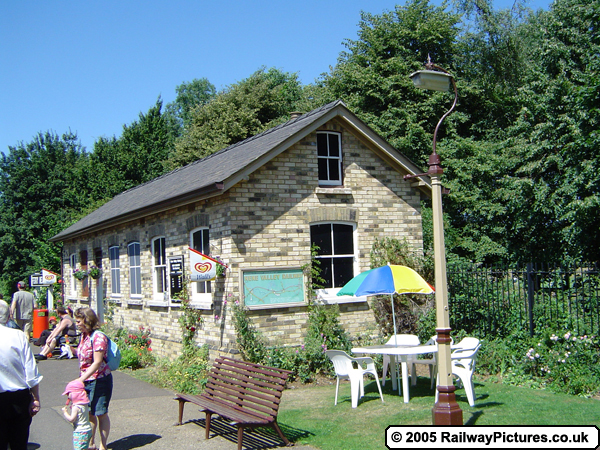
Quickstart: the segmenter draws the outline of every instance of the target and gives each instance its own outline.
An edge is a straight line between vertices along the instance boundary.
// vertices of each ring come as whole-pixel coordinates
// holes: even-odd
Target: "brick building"
[[[352,335],[375,332],[375,320],[366,298],[336,297],[337,289],[359,272],[369,269],[369,253],[375,237],[405,238],[417,252],[422,249],[420,199],[431,192],[427,178],[403,181],[403,175],[423,172],[348,110],[341,100],[302,115],[294,115],[288,122],[122,193],[51,239],[63,243],[63,263],[64,295],[67,302],[92,306],[104,318],[109,313],[115,325],[135,330],[139,325],[152,327],[153,348],[160,356],[177,354],[181,344],[180,307],[177,290],[187,292],[192,305],[203,311],[204,323],[198,333],[197,342],[219,352],[235,351],[235,335],[227,305],[240,300],[250,309],[250,318],[273,343],[294,345],[302,342],[307,317],[305,283],[301,269],[311,261],[311,244],[319,245],[319,258],[327,287],[316,293],[324,302],[340,304],[341,322]],[[228,265],[224,275],[210,281],[189,282],[191,247]],[[101,267],[101,278],[78,280],[73,271],[87,270],[93,265]]]

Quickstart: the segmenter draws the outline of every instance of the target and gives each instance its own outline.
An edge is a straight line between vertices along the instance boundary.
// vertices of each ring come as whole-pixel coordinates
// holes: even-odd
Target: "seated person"
[[[46,342],[52,331],[56,326],[56,318],[52,316],[52,317],[49,318],[49,329],[45,330],[42,331],[38,339],[34,340],[34,345],[37,346],[41,347],[45,346]]]
[[[60,345],[60,339],[66,335],[75,337],[77,335],[77,331],[75,323],[73,319],[64,307],[60,306],[55,309],[61,320],[48,337],[45,346],[41,349],[39,354],[34,356],[38,360],[43,360],[47,359],[47,355],[53,351],[56,346]]]

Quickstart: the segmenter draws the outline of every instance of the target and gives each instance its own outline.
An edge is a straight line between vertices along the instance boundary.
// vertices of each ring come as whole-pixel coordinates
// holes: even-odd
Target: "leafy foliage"
[[[49,242],[50,238],[62,230],[66,224],[71,223],[85,204],[86,192],[78,188],[86,178],[83,170],[87,157],[75,134],[68,133],[60,137],[55,134],[48,132],[38,134],[33,141],[9,148],[9,153],[1,156],[0,168],[0,290],[6,293],[14,291],[17,281],[28,277],[43,267],[56,272],[60,272],[61,254],[59,245]]]
[[[329,374],[332,368],[329,360],[324,352],[329,348],[350,350],[350,339],[339,323],[339,310],[337,305],[328,306],[313,302],[309,307],[308,328],[304,343],[299,347],[270,346],[264,337],[248,317],[248,309],[236,301],[233,307],[233,322],[236,333],[236,341],[240,352],[245,360],[293,371],[292,378],[299,377],[304,382],[311,381],[316,374]]]
[[[139,120],[124,126],[122,135],[118,138],[101,138],[95,143],[94,150],[89,159],[89,171],[95,175],[90,177],[87,190],[93,201],[105,201],[126,190],[153,179],[165,172],[163,162],[167,159],[169,144],[169,130],[167,121],[161,112],[162,106],[162,100],[158,99],[155,105],[149,109],[146,114],[140,113]]]
[[[396,318],[397,333],[413,333],[417,331],[419,317],[426,315],[428,310],[432,309],[433,301],[432,296],[416,295],[394,295],[392,301],[389,295],[382,295],[374,296],[371,304],[381,335],[386,336],[394,334],[392,309],[393,307]],[[375,239],[370,254],[371,268],[381,267],[387,264],[402,265],[415,269],[426,280],[433,284],[433,269],[432,260],[415,253],[406,240],[401,240],[386,237],[379,239]]]
[[[190,124],[176,144],[175,150],[169,159],[169,167],[176,168],[207,156],[232,144],[236,143],[261,132],[288,119],[294,108],[294,104],[301,98],[301,88],[296,75],[282,72],[276,69],[267,70],[263,68],[244,80],[220,92],[208,103],[196,105],[190,112]]]
[[[450,65],[456,38],[459,32],[457,15],[445,12],[443,7],[435,7],[426,0],[411,0],[404,6],[396,6],[395,10],[378,15],[362,12],[357,40],[346,40],[347,51],[342,52],[335,67],[324,79],[324,85],[331,99],[340,98],[378,133],[415,162],[424,164],[430,151],[430,132],[425,131],[431,117],[440,117],[445,104],[440,99],[443,94],[430,95],[414,87],[408,76],[412,72],[421,69],[429,54],[439,65]]]
[[[204,345],[200,347],[191,348],[178,357],[175,361],[170,361],[166,359],[159,360],[154,370],[150,371],[150,381],[161,387],[177,392],[181,392],[191,394],[199,394],[204,387],[207,381],[207,373],[210,367],[208,345]]]

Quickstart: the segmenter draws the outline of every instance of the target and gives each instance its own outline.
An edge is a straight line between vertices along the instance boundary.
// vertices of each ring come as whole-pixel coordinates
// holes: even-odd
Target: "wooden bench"
[[[206,413],[206,433],[205,438],[209,439],[211,419],[212,414],[216,414],[231,421],[237,425],[238,450],[242,449],[243,432],[245,427],[272,426],[287,446],[292,446],[277,424],[277,415],[282,393],[290,371],[269,367],[225,357],[219,357],[215,361],[209,375],[205,390],[201,395],[177,394],[175,399],[179,401],[179,419],[176,425],[182,425],[184,407],[187,402],[193,403],[200,406],[200,411]]]

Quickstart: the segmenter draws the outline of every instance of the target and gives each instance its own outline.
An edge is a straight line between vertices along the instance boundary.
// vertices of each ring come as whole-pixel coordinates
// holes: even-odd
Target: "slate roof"
[[[241,179],[240,172],[254,171],[280,152],[337,115],[349,115],[358,120],[346,107],[342,101],[338,100],[300,116],[264,132],[237,143],[204,158],[123,192],[74,224],[53,237],[50,241],[61,241],[132,219],[219,194]],[[413,173],[420,170],[406,159]]]

